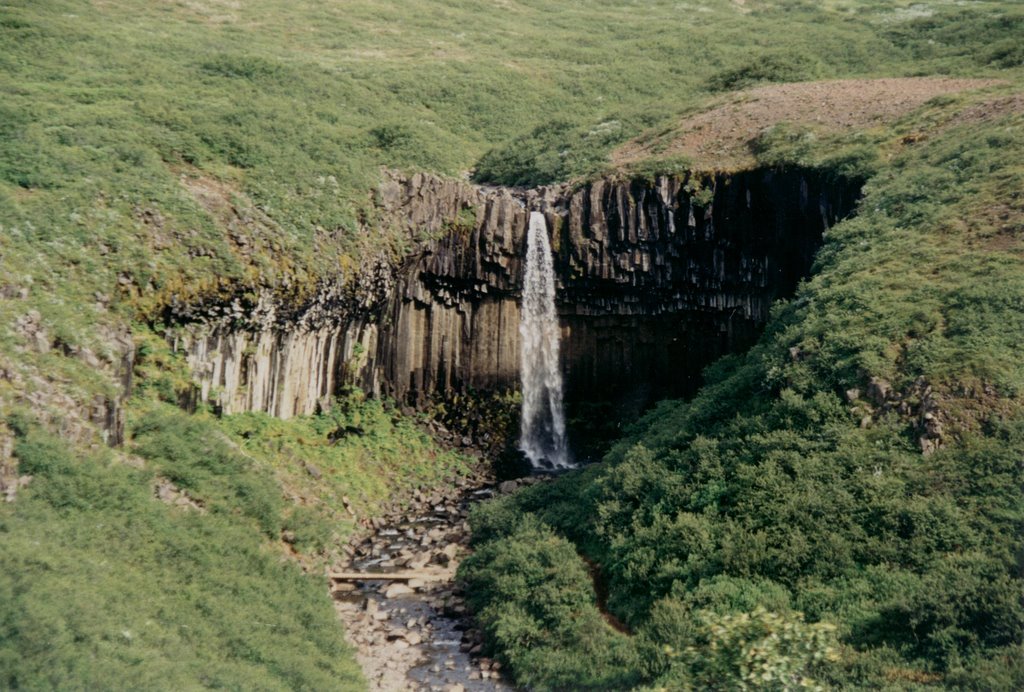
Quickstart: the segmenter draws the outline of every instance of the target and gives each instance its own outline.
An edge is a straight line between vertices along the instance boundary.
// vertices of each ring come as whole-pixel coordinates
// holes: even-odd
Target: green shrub
[[[254,412],[226,416],[216,422],[232,452],[274,473],[275,478],[303,496],[319,498],[321,502],[300,512],[311,521],[313,513],[334,524],[339,533],[345,534],[354,527],[347,506],[362,515],[380,511],[380,507],[394,499],[396,487],[413,488],[451,482],[452,477],[466,474],[473,460],[456,452],[443,450],[411,419],[397,413],[392,402],[368,398],[361,391],[353,390],[337,398],[327,411],[311,416],[297,416],[284,422],[267,414]],[[307,527],[316,534],[318,521]],[[318,539],[312,538],[310,546],[316,545]]]
[[[540,125],[527,134],[519,137],[502,146],[490,150],[477,162],[473,177],[477,182],[517,186],[532,186],[552,183],[594,174],[606,165],[608,154],[614,145],[623,142],[636,132],[636,125],[632,121],[616,118],[609,118],[593,125],[587,126],[564,120],[556,120]]]
[[[100,456],[86,460],[79,458],[62,442],[40,431],[33,425],[27,427],[13,426],[18,433],[14,450],[19,472],[39,480],[33,489],[34,495],[65,516],[73,516],[76,512],[92,510],[103,511],[131,510],[137,504],[136,487],[144,476],[129,468],[111,465],[110,460]]]
[[[536,127],[528,134],[518,138],[503,147],[490,150],[477,162],[473,178],[479,182],[509,185],[533,185],[554,182],[567,177],[568,168],[560,153],[566,150],[570,137],[578,130],[575,125],[566,121],[553,121]]]
[[[292,533],[294,538],[293,544],[298,551],[306,553],[322,551],[329,543],[333,529],[332,523],[327,520],[319,511],[308,507],[295,507],[284,521],[283,529]]]
[[[806,624],[800,615],[787,616],[758,609],[750,613],[720,615],[704,612],[698,614],[701,624],[696,645],[681,651],[669,650],[670,670],[656,683],[671,687],[683,686],[703,689],[780,690],[815,687],[818,671],[840,659],[834,626],[824,623]]]
[[[555,535],[532,518],[526,517],[506,540],[488,542],[461,565],[459,575],[466,585],[467,600],[487,634],[489,643],[508,666],[518,683],[537,689],[620,689],[636,684],[638,659],[632,643],[606,623],[597,609],[595,592],[586,567],[569,542]]]
[[[729,91],[742,89],[763,82],[795,82],[806,81],[820,77],[822,72],[821,64],[817,60],[806,54],[794,52],[780,52],[760,55],[739,66],[714,74],[708,81],[708,88],[713,91]]]
[[[406,146],[413,141],[413,133],[409,127],[400,123],[392,123],[379,126],[370,130],[370,134],[373,139],[376,146],[382,149],[389,150]]]
[[[283,65],[259,56],[240,54],[220,54],[203,61],[200,65],[200,69],[206,74],[221,77],[245,79],[261,85],[280,85],[286,83],[288,79],[293,77]]]

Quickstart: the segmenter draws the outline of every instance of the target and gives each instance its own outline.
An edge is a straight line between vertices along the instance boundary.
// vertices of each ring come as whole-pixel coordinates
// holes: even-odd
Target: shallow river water
[[[360,573],[366,578],[336,580],[332,589],[337,609],[372,690],[411,690],[437,692],[476,692],[514,689],[503,677],[498,663],[481,655],[480,637],[469,618],[454,578],[459,560],[466,556],[469,533],[466,519],[470,504],[491,498],[498,490],[498,484],[467,481],[465,486],[426,494],[403,516],[377,523],[377,528],[353,545],[354,555],[344,571]],[[423,575],[412,579],[373,579],[373,574],[407,575]],[[538,482],[531,477],[515,484]],[[508,482],[500,487],[508,492]]]

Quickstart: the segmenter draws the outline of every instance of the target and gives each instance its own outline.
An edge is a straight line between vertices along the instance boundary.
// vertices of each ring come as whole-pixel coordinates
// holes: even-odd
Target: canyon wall
[[[352,277],[339,277],[312,303],[280,320],[271,305],[240,329],[236,318],[191,325],[177,332],[180,346],[187,352],[203,398],[215,401],[226,413],[258,409],[283,417],[316,411],[344,383],[415,406],[456,392],[516,388],[519,374],[519,302],[529,210],[543,211],[552,232],[563,339],[562,357],[569,399],[619,401],[641,405],[654,397],[687,395],[698,386],[702,368],[719,356],[749,347],[759,335],[774,301],[790,294],[809,271],[825,230],[854,209],[860,186],[812,172],[759,170],[730,175],[662,177],[651,180],[600,180],[578,188],[558,186],[528,190],[484,187],[427,175],[389,175],[378,191],[379,225],[403,230],[418,249],[397,266],[379,260]]]

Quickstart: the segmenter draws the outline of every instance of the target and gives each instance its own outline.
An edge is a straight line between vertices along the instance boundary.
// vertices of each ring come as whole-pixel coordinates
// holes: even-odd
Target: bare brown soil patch
[[[820,128],[832,132],[869,127],[890,122],[914,110],[936,96],[999,84],[996,80],[932,78],[892,78],[869,80],[843,80],[767,85],[730,95],[707,110],[684,118],[670,131],[653,137],[642,136],[625,144],[613,153],[612,160],[616,166],[624,166],[654,157],[687,157],[695,168],[705,170],[740,170],[755,165],[750,143],[767,129],[781,122]]]

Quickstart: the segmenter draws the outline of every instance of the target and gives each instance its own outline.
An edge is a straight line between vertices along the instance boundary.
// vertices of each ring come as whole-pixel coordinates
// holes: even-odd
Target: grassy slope
[[[324,586],[266,548],[266,540],[280,529],[282,505],[279,489],[267,472],[253,467],[217,435],[213,426],[170,412],[150,418],[139,452],[148,463],[141,469],[123,465],[105,451],[83,456],[28,423],[20,426],[16,450],[22,471],[35,477],[15,503],[0,510],[3,609],[0,618],[0,681],[9,689],[122,688],[177,689],[207,686],[242,686],[257,689],[359,689],[362,680],[326,599]],[[155,475],[174,476],[205,507],[205,514],[173,508],[154,499]]]
[[[381,164],[454,172],[479,164],[482,179],[533,182],[600,170],[608,147],[698,105],[705,96],[760,80],[941,73],[1018,78],[1020,12],[1010,2],[934,3],[927,12],[910,2],[747,3],[470,2],[146,2],[7,2],[0,16],[0,289],[29,288],[28,299],[0,299],[0,406],[27,405],[60,429],[67,407],[112,390],[105,376],[57,350],[34,354],[10,325],[35,309],[50,337],[105,354],[105,330],[150,315],[167,301],[268,286],[285,295],[303,294],[322,276],[344,270],[365,250],[368,237],[353,233]],[[421,463],[434,452],[408,429],[390,428],[390,412],[355,405],[376,431],[337,451],[324,438],[334,425],[351,424],[350,413],[286,424],[252,417],[226,421],[181,419],[160,403],[160,377],[181,380],[180,361],[150,354],[150,383],[131,405],[143,470],[125,469],[125,457],[34,443],[50,434],[23,426],[17,454],[37,478],[1,516],[4,565],[3,668],[7,684],[83,686],[102,678],[138,683],[246,685],[260,675],[267,685],[315,685],[333,664],[339,684],[355,680],[351,664],[324,662],[340,650],[336,632],[322,632],[312,649],[302,644],[288,612],[324,627],[330,610],[321,591],[277,563],[269,547],[285,527],[314,547],[338,509],[329,498],[361,490],[341,482],[310,490],[294,458],[342,474],[368,455],[410,459],[415,472],[441,475],[447,466]],[[895,265],[883,269],[874,254],[865,289],[889,320],[879,338],[836,339],[859,314],[849,306],[865,297],[834,283],[814,314],[792,314],[783,323],[813,356],[791,373],[798,390],[822,375],[826,387],[849,380],[861,353],[870,367],[907,367],[888,348],[900,344],[907,304],[923,311],[912,332],[929,334],[949,316],[960,341],[915,338],[917,361],[947,369],[936,381],[955,380],[965,360],[1004,395],[1017,374],[999,361],[999,334],[1009,334],[1013,283],[976,280],[982,271],[1014,272],[1013,256],[983,244],[999,222],[976,213],[986,196],[1004,189],[984,158],[959,179],[923,178],[911,209],[932,211],[916,224],[852,226]],[[255,251],[245,252],[180,183],[181,177],[228,190],[241,210],[254,205],[269,221]],[[180,483],[212,509],[202,517],[178,514],[152,499],[153,476],[181,463]],[[295,652],[271,651],[257,630],[239,640],[219,622],[275,622]],[[940,225],[938,191],[961,189],[975,229]],[[279,500],[282,483],[292,496],[323,496],[326,504],[305,515]],[[384,474],[407,475],[389,464],[361,488],[367,507],[385,493]],[[909,265],[938,268],[940,281],[897,284]],[[930,144],[936,159],[905,157],[910,172],[951,169]],[[215,439],[226,433],[238,447],[173,445],[192,436]],[[265,582],[230,578],[239,560],[256,566]],[[1003,131],[988,123],[966,141],[991,138],[997,151]],[[78,589],[65,572],[86,565],[92,586]],[[379,236],[371,242],[398,253],[408,240]],[[104,498],[110,490],[137,510],[131,517]],[[877,194],[897,196],[903,179],[883,180]],[[612,643],[609,656],[631,671],[630,654]],[[716,416],[741,410],[736,400],[721,398]],[[185,568],[193,554],[210,556],[198,572]],[[952,299],[942,292],[947,281],[967,287]],[[112,617],[89,609],[121,600]],[[851,361],[830,371],[835,348]],[[929,240],[918,244],[903,229],[918,228]],[[165,587],[154,598],[141,574]],[[985,325],[967,318],[985,303]],[[886,255],[880,239],[905,243]],[[942,227],[946,245],[934,246],[934,229]],[[136,338],[151,340],[147,326],[136,324]],[[219,475],[207,464],[211,458],[231,471]],[[137,544],[128,539],[137,531],[154,539]],[[666,422],[687,415],[666,407]],[[217,592],[211,606],[194,594]],[[59,647],[40,644],[58,631]],[[961,252],[969,236],[978,252]]]
[[[658,686],[733,685],[742,679],[776,687],[794,673],[836,685],[903,688],[927,684],[1015,690],[1023,683],[1024,582],[1020,570],[1020,537],[1024,531],[1024,371],[1018,352],[1024,330],[1024,165],[1024,121],[1017,98],[994,95],[984,107],[947,97],[891,128],[834,142],[815,141],[784,126],[764,136],[760,153],[766,163],[807,165],[855,159],[873,170],[857,217],[830,229],[811,278],[792,301],[777,306],[764,338],[749,354],[727,358],[709,369],[707,387],[690,402],[663,402],[637,424],[599,467],[483,509],[474,520],[481,551],[464,573],[477,597],[484,622],[517,674],[539,687],[557,687],[574,654],[605,640],[585,678],[595,688],[618,685],[626,669]],[[529,550],[539,521],[599,564],[611,611],[635,630],[631,639],[606,628],[595,636],[593,598],[576,612],[576,628],[550,616],[551,602],[524,596],[508,585],[537,555]],[[927,413],[942,424],[943,449],[923,457],[919,445]],[[546,581],[571,578],[554,565],[530,592],[543,595]],[[836,642],[802,624],[804,619],[835,625]],[[778,613],[778,621],[735,621],[759,608]],[[893,388],[885,403],[869,385],[872,377]],[[773,647],[772,632],[800,645]],[[763,669],[750,664],[767,649]]]
[[[33,476],[14,503],[0,507],[0,594],[0,685],[10,688],[138,687],[168,689],[221,686],[261,689],[359,689],[361,675],[344,641],[322,580],[300,571],[299,563],[318,574],[355,526],[342,498],[363,517],[412,486],[437,484],[468,469],[466,459],[438,450],[424,433],[377,402],[354,395],[340,401],[331,414],[283,422],[252,413],[219,420],[205,414],[189,415],[151,397],[145,383],[132,405],[128,458],[123,451],[74,449],[33,423],[26,410],[10,417],[20,473]],[[171,499],[187,497],[192,507],[157,500],[156,488],[170,481],[176,490]]]

